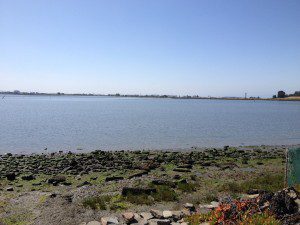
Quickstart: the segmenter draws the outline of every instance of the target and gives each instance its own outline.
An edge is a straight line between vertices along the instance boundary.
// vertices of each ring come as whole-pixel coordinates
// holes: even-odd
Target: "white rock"
[[[169,211],[165,210],[167,211],[163,211],[163,217],[167,219],[167,218],[171,218],[172,217],[172,213],[173,212]]]
[[[184,203],[184,207],[190,209],[190,208],[194,208],[194,205],[190,203],[186,203],[185,205]]]
[[[213,201],[212,200],[211,205],[215,207],[213,208],[215,208],[219,207],[219,202]]]
[[[140,212],[141,217],[145,219],[146,220],[152,219],[153,217],[154,216],[150,213],[146,212],[142,212],[141,214]]]
[[[91,221],[86,224],[88,225],[101,225],[101,223],[97,221]]]

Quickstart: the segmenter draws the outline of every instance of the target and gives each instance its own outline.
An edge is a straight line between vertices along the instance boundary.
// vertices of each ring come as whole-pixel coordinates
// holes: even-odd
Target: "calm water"
[[[11,152],[17,153],[44,152],[44,148],[48,147],[48,151],[67,150],[75,150],[80,147],[85,151],[99,149],[107,150],[122,149],[155,149],[188,148],[195,146],[249,145],[266,144],[300,144],[300,102],[243,101],[197,100],[153,99],[129,98],[89,97],[47,96],[8,96],[0,100],[0,153]]]

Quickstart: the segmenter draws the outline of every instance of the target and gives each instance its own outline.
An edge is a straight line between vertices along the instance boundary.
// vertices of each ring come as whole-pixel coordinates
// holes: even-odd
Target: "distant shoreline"
[[[213,100],[233,100],[258,101],[300,101],[300,96],[295,96],[283,98],[263,98],[251,97],[247,98],[235,97],[211,97],[189,96],[183,96],[161,95],[135,95],[103,94],[76,94],[54,93],[24,93],[0,92],[0,96],[1,94],[4,99],[6,95],[9,96],[13,95],[16,96],[70,96],[91,97],[104,97],[135,98],[147,98],[168,99],[197,99],[202,100],[200,99]]]

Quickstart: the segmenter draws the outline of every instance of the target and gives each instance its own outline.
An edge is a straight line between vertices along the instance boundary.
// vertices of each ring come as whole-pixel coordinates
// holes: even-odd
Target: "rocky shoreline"
[[[88,153],[61,152],[46,154],[18,155],[10,154],[0,155],[0,224],[40,224],[99,224],[102,218],[118,218],[118,223],[122,224],[126,222],[123,213],[128,213],[125,217],[136,217],[134,221],[140,224],[137,218],[143,219],[142,213],[149,213],[153,216],[146,224],[185,224],[184,218],[188,215],[181,212],[182,218],[176,219],[162,217],[158,218],[151,214],[151,209],[155,209],[167,215],[176,214],[189,202],[194,205],[209,204],[229,195],[239,198],[251,189],[263,189],[267,191],[277,191],[283,188],[285,153],[286,146],[260,146],[238,147],[223,146],[223,148],[191,149],[187,151],[95,151]],[[115,224],[109,221],[105,224]]]

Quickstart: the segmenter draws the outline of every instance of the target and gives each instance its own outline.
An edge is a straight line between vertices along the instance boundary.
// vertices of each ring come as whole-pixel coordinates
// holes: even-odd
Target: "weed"
[[[177,188],[182,191],[185,192],[194,192],[196,189],[196,184],[190,183],[183,183],[179,182],[177,185]]]
[[[268,174],[261,176],[248,180],[244,181],[240,183],[231,181],[225,183],[221,186],[219,190],[222,191],[226,191],[230,193],[244,193],[252,189],[257,189],[269,191],[274,192],[284,188],[284,176],[281,174]]]
[[[83,205],[84,207],[88,207],[94,210],[98,209],[103,210],[105,210],[110,201],[112,197],[113,196],[107,195],[103,195],[101,196],[89,197],[84,199],[83,201]]]
[[[150,184],[151,187],[156,189],[156,192],[148,195],[146,194],[134,194],[136,195],[131,194],[127,194],[126,197],[122,197],[125,198],[123,199],[133,204],[143,205],[143,204],[147,205],[151,205],[155,202],[165,202],[176,201],[178,198],[178,196],[174,190],[168,186],[164,185],[154,185]]]

